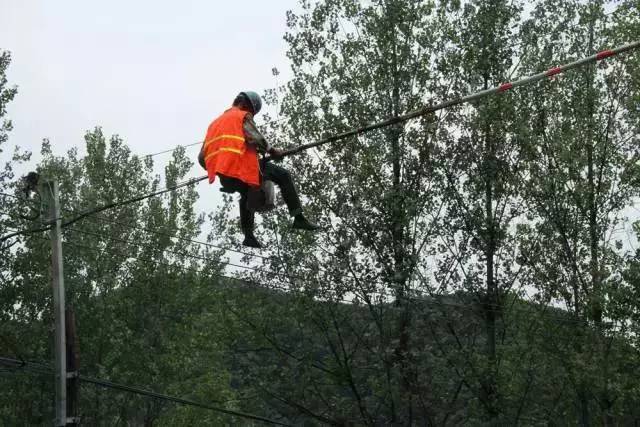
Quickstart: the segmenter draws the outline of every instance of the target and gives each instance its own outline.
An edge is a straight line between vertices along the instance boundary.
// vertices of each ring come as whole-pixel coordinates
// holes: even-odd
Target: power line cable
[[[199,273],[204,273],[222,279],[234,281],[247,285],[255,287],[256,285],[266,289],[270,286],[265,285],[262,283],[244,278],[236,277],[218,273],[206,273],[202,270],[195,269]],[[64,245],[84,250],[88,250],[98,254],[102,254],[102,251],[98,248],[77,243],[73,241],[65,241]],[[149,261],[168,267],[184,271],[184,266],[169,263],[156,259],[149,259]],[[274,275],[275,276],[281,276],[285,273],[280,273],[270,270],[252,268],[244,266],[237,266],[252,270]],[[187,258],[199,260],[203,260],[203,257],[184,253],[180,255]],[[46,237],[34,236],[38,239],[44,241],[50,241]],[[204,259],[212,262],[221,263],[215,260],[204,258]],[[294,286],[294,284],[290,282],[282,281],[290,286]],[[140,245],[133,242],[127,242],[127,244],[134,245]],[[131,257],[137,261],[141,260],[135,257]]]
[[[431,306],[442,306],[459,308],[464,309],[480,309],[496,313],[504,313],[504,305],[499,305],[492,307],[484,303],[459,303],[443,301],[438,301],[439,298],[446,297],[447,295],[426,295],[422,296],[405,296],[404,299]],[[291,288],[297,286],[290,281],[280,279],[282,283],[291,287],[283,287],[270,284],[265,284],[259,281],[236,277],[218,273],[207,273],[212,276],[222,279],[229,280],[253,287],[257,286],[263,289],[270,289],[281,292],[287,293],[296,292]],[[520,313],[527,313],[565,323],[570,323],[591,326],[593,322],[577,318],[568,318],[559,314],[558,315],[542,311],[548,307],[556,309],[556,307],[546,305],[542,310],[538,309],[516,309]],[[309,277],[294,276],[266,269],[262,269],[245,266],[231,265],[276,276],[287,276],[296,279],[306,280]],[[64,244],[81,249],[88,250],[98,253],[102,253],[99,248],[89,246],[67,241]],[[172,268],[183,269],[181,265],[167,263],[152,258],[151,261]],[[181,256],[198,260],[205,260],[213,262],[219,262],[207,258],[189,254],[181,253]],[[352,300],[333,298],[334,302],[349,304],[353,304]],[[353,277],[346,275],[341,275],[340,278],[354,279]],[[134,242],[129,242],[120,240],[124,243],[135,245],[141,245]],[[383,281],[378,285],[387,286]],[[42,237],[39,239],[47,241],[49,240]],[[108,236],[100,236],[102,237],[109,238]],[[198,270],[201,274],[204,271]]]
[[[199,141],[198,142],[187,144],[181,145],[183,144],[179,144],[173,148],[160,151],[144,155],[143,157],[147,157],[148,158],[163,154],[168,153],[175,151],[180,148],[186,148],[198,145],[200,145],[204,142],[200,141]]]
[[[207,175],[193,178],[186,181],[149,193],[141,195],[118,202],[114,202],[92,208],[87,209],[78,213],[74,217],[61,222],[62,228],[66,227],[88,216],[110,209],[126,205],[144,200],[156,196],[171,192],[189,186],[194,185],[206,179]],[[63,219],[67,216],[63,215],[59,217],[45,221],[46,226],[31,229],[27,229],[19,231],[0,237],[0,243],[10,238],[16,237],[20,235],[50,230],[52,226],[57,220]]]
[[[234,263],[210,258],[199,255],[190,254],[186,252],[179,252],[168,249],[164,249],[161,251],[175,255],[208,262],[239,268],[275,275],[283,275],[286,273],[279,273],[271,270],[267,270],[256,267],[236,264]],[[105,238],[114,241],[131,245],[138,247],[143,247],[144,243],[127,240],[104,235],[90,231],[73,228],[65,228],[68,230],[91,236]],[[302,277],[290,276],[295,278],[302,279]]]
[[[197,141],[197,142],[186,144],[179,144],[172,148],[166,149],[161,151],[148,154],[141,156],[144,157],[148,157],[148,158],[163,154],[170,153],[175,151],[181,148],[187,148],[203,144],[203,141]],[[265,124],[271,124],[278,123],[287,119],[287,117],[271,120]]]
[[[431,306],[442,306],[469,309],[481,309],[492,312],[499,313],[504,313],[504,305],[498,305],[493,307],[484,303],[457,303],[437,300],[448,295],[424,295],[422,296],[405,296],[404,299]],[[254,287],[258,286],[262,289],[269,289],[285,293],[295,292],[294,290],[295,284],[290,281],[280,279],[282,283],[292,287],[284,287],[271,284],[265,284],[259,281],[236,277],[218,273],[207,273],[212,276],[222,279],[234,281],[244,285]],[[569,318],[560,314],[545,313],[546,308],[563,309],[547,305],[540,309],[524,309],[520,308],[515,311],[526,314],[532,314],[536,316],[551,319],[560,322],[578,324],[588,326],[592,326],[593,322],[573,317]],[[277,272],[272,270],[255,268],[245,266],[231,265],[255,271],[276,276],[287,276],[296,279],[304,280],[309,278]],[[84,245],[73,242],[66,241],[64,244],[81,249],[88,250],[98,253],[102,253],[99,248]],[[183,266],[168,263],[154,259],[150,261],[169,267],[183,270]],[[181,253],[181,256],[198,260],[205,260],[213,262],[219,262],[207,258],[189,254]],[[342,298],[338,299],[333,298],[333,301],[338,303],[353,304],[353,301]],[[343,279],[356,279],[347,275],[338,276]],[[124,243],[134,245],[141,245],[134,242],[129,242],[120,240]],[[385,282],[379,282],[378,285],[387,286]],[[40,237],[41,240],[48,241],[45,237]],[[101,237],[108,238],[110,237],[101,235]],[[202,269],[197,272],[203,273]],[[526,299],[521,301],[527,303]],[[566,311],[568,315],[572,314]]]
[[[425,295],[420,297],[414,297],[410,296],[404,297],[408,300],[432,306],[443,306],[460,308],[465,309],[482,309],[488,311],[499,313],[504,313],[504,305],[499,305],[492,307],[486,303],[478,304],[475,303],[469,304],[441,301],[442,296],[436,295]],[[562,322],[591,325],[591,323],[581,319],[571,318],[557,314],[547,313],[543,311],[548,307],[555,308],[550,306],[544,306],[542,310],[533,308],[531,309],[517,309],[516,311],[524,313],[534,314],[539,317],[544,317]],[[213,276],[239,282],[244,285],[259,286],[266,289],[273,288],[288,293],[292,292],[292,288],[281,288],[263,284],[257,281],[250,281],[246,279],[220,274],[213,274]],[[266,269],[251,268],[245,267],[251,270],[282,277],[286,273],[281,273]],[[99,251],[99,249],[73,243],[65,243],[78,247],[95,251]],[[353,304],[352,300],[340,299],[335,302]],[[181,254],[187,258],[202,259],[202,257],[185,254]],[[289,277],[304,280],[305,278],[294,275],[286,275]],[[290,286],[296,286],[292,282],[284,280],[283,283]],[[161,264],[173,267],[182,268],[180,266],[163,263]],[[343,274],[340,278],[353,278]],[[139,245],[134,242],[124,242],[133,245]],[[379,285],[386,285],[380,281]],[[214,262],[215,260],[208,260]]]
[[[140,388],[104,380],[97,379],[80,375],[78,379],[82,382],[89,383],[107,388],[115,389],[131,393],[182,404],[202,408],[236,417],[258,421],[269,424],[285,426],[291,426],[288,424],[264,417],[248,413],[240,412],[213,406],[190,400],[166,395],[146,390]]]
[[[137,202],[177,190],[186,187],[194,185],[208,178],[206,174],[204,176],[192,178],[180,183],[149,193],[144,194],[118,202],[114,202],[93,208],[90,208],[77,214],[74,217],[62,222],[62,228],[66,227],[86,217],[103,211]]]
[[[405,299],[416,303],[439,307],[452,307],[471,310],[480,309],[496,313],[504,313],[504,306],[500,305],[493,307],[486,304],[470,303],[461,303],[449,302],[440,300],[448,295],[425,295],[420,297],[413,296],[406,296]],[[539,318],[545,318],[559,322],[591,326],[592,322],[576,318],[569,318],[559,313],[557,314],[548,313],[544,310],[548,308],[559,309],[548,305],[540,309],[525,309],[519,308],[515,310],[519,313],[528,314],[533,314]],[[253,288],[257,286],[262,289],[268,289],[285,293],[290,293],[295,292],[293,288],[287,287],[276,286],[272,284],[267,285],[261,282],[227,275],[218,273],[207,273],[210,275],[222,279],[233,281],[245,286],[249,286]],[[97,248],[72,242],[65,242],[65,245],[85,250],[89,250],[98,253],[103,253]],[[184,267],[177,264],[171,264],[155,259],[151,259],[152,262],[169,267],[184,270]],[[334,298],[333,301],[338,303],[353,304],[351,300]],[[270,270],[257,269],[257,271],[275,275],[284,275]],[[284,280],[283,284],[295,287],[294,283]],[[184,256],[189,258],[200,259],[200,257],[184,254]],[[350,278],[352,277],[344,275],[340,278]],[[45,237],[40,237],[41,240],[48,241]],[[301,278],[298,276],[290,276],[294,278]],[[195,269],[200,273],[204,271]],[[385,285],[383,282],[378,284]],[[130,244],[136,244],[132,242]]]
[[[288,156],[307,149],[330,143],[353,136],[393,125],[400,124],[412,119],[432,113],[439,110],[479,100],[488,96],[505,92],[513,88],[526,86],[544,79],[553,77],[566,71],[580,67],[618,54],[640,48],[640,40],[616,48],[602,51],[582,59],[560,66],[553,67],[546,71],[525,77],[513,82],[502,83],[498,86],[461,97],[449,100],[433,105],[426,106],[401,115],[388,118],[379,122],[366,125],[325,138],[315,142],[300,145],[284,151],[280,157]]]
[[[180,148],[186,148],[202,144],[202,140],[197,142],[188,144],[179,144],[173,148],[168,149],[142,156],[145,157],[155,157],[153,156],[169,153],[175,151]],[[347,36],[347,33],[342,23],[340,21],[340,26],[345,39],[343,40],[361,42],[361,36],[359,33],[354,40],[350,40]],[[564,31],[573,29],[583,26],[579,23],[574,23],[576,24],[569,25],[563,28]],[[337,96],[335,101],[341,102],[352,97],[351,95]],[[510,45],[513,48],[520,47],[527,42],[520,40]],[[288,117],[283,117],[268,122],[268,124],[278,123],[288,119]],[[620,9],[616,9],[609,12],[602,13],[604,17],[608,17],[616,13]],[[312,96],[317,96],[321,93],[313,93]]]
[[[420,108],[401,115],[388,118],[382,121],[363,126],[331,136],[327,137],[315,142],[301,145],[283,151],[280,158],[298,153],[307,149],[335,142],[339,140],[378,129],[402,123],[412,119],[432,113],[439,110],[478,100],[496,94],[502,93],[513,88],[526,86],[544,79],[553,77],[566,71],[599,61],[618,54],[640,48],[640,41],[635,41],[613,49],[604,50],[585,58],[560,66],[554,67],[546,71],[523,78],[513,82],[503,83],[493,88],[484,90],[462,97],[452,99],[433,105]],[[192,178],[185,182],[156,191],[119,202],[110,203],[99,207],[88,209],[75,217],[63,222],[62,227],[67,226],[76,222],[87,216],[109,209],[129,204],[195,184],[207,179],[207,174],[203,176]],[[10,238],[25,234],[48,230],[50,225],[34,229],[25,230],[0,237],[0,243]],[[272,160],[268,156],[267,160]]]
[[[107,388],[114,389],[130,393],[181,404],[205,409],[240,418],[248,419],[274,425],[287,426],[291,426],[285,423],[257,415],[227,409],[205,404],[191,400],[172,396],[147,390],[137,387],[100,379],[79,375],[78,377],[81,382],[88,383]],[[26,368],[38,374],[49,374],[53,375],[54,370],[41,363],[27,362],[5,357],[0,357],[0,363],[13,368]]]
[[[170,234],[152,230],[148,228],[136,225],[129,224],[119,221],[108,219],[96,214],[90,218],[101,222],[108,223],[125,227],[131,230],[137,230],[156,235],[175,239],[181,241],[195,244],[208,247],[214,249],[222,250],[226,252],[232,252],[251,257],[266,259],[270,259],[270,257],[238,250],[226,246],[222,246],[210,243],[178,236],[174,236]],[[178,229],[172,229],[172,231],[178,231]]]
[[[171,238],[176,240],[203,246],[227,252],[231,252],[254,258],[259,258],[265,260],[282,262],[281,258],[277,255],[267,256],[247,252],[224,246],[217,245],[210,243],[178,236],[174,236],[170,234],[156,231],[144,227],[113,220],[105,218],[96,214],[95,216],[89,217],[89,220],[96,220],[101,222],[113,224],[122,226],[132,230],[142,231],[154,235]],[[312,267],[303,267],[307,270],[312,270]],[[325,269],[318,267],[320,271],[325,271]],[[100,237],[109,238],[108,236],[102,235]],[[172,229],[172,231],[179,231],[176,229]]]

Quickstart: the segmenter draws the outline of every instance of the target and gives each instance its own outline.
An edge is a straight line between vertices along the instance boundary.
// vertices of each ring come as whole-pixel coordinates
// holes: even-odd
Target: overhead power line
[[[240,418],[248,419],[274,425],[289,426],[288,424],[257,415],[217,407],[186,399],[162,394],[136,387],[80,375],[78,379],[82,382],[89,383],[103,387],[127,392],[157,399],[201,408],[229,415]],[[4,357],[0,357],[0,364],[14,368],[25,368],[35,373],[42,374],[53,374],[53,370],[43,364],[39,363],[25,361]]]
[[[79,378],[81,382],[89,383],[103,387],[127,392],[153,398],[201,408],[241,418],[254,420],[273,425],[289,426],[289,424],[284,423],[260,416],[248,413],[240,412],[217,407],[186,399],[177,397],[170,396],[146,390],[136,387],[116,383],[109,381],[97,379],[80,375]]]
[[[176,147],[157,152],[144,155],[144,157],[154,157],[154,156],[172,152],[175,151],[180,148],[185,148],[203,144],[202,143],[202,141],[199,141],[194,143],[181,145],[177,145]]]
[[[564,65],[551,68],[546,71],[523,78],[513,82],[503,83],[496,87],[480,91],[470,95],[445,101],[438,104],[423,107],[398,116],[391,117],[382,121],[363,126],[310,143],[284,150],[281,157],[291,155],[307,149],[330,143],[353,136],[397,124],[447,108],[474,101],[518,87],[522,87],[559,74],[618,54],[640,48],[640,41],[636,41],[610,50],[605,50],[590,56]]]
[[[144,157],[151,157],[172,152],[180,148],[186,148],[202,144],[203,140],[188,144],[179,144],[172,148],[144,155]],[[562,28],[564,31],[584,26],[579,22]],[[336,97],[335,101],[340,102],[350,98],[352,95],[344,95]],[[288,116],[273,120],[269,120],[268,124],[278,123],[288,119]],[[525,43],[522,39],[510,45],[512,49],[520,46]],[[349,40],[347,33],[341,21],[340,25],[343,35],[345,36],[345,40]],[[603,17],[608,17],[616,12],[620,9],[616,9],[609,12],[603,13]],[[360,42],[362,38],[360,33],[355,39],[355,41]],[[313,93],[312,96],[320,96],[320,93]]]
[[[159,155],[173,152],[181,148],[187,148],[203,144],[203,141],[197,141],[197,142],[186,144],[179,144],[172,148],[167,149],[157,152],[147,154],[142,157],[153,157]],[[280,122],[287,119],[286,117],[278,119],[268,121],[268,124],[272,124]]]
[[[482,307],[476,303],[459,303],[441,300],[443,296],[426,294],[421,296],[411,296],[405,298],[416,303],[440,307],[454,307],[460,309],[467,309],[474,310]],[[544,312],[549,308],[555,308],[551,306],[544,306],[541,308],[532,307],[528,309],[519,308],[518,311],[524,313],[529,313],[539,317],[563,323],[586,325],[587,326],[592,325],[589,321],[564,315]],[[255,287],[257,286],[264,289],[270,289],[285,293],[295,292],[292,288],[267,285],[261,282],[251,279],[236,277],[219,273],[207,273],[220,279],[229,280],[245,286]],[[271,270],[248,267],[251,270],[277,276],[287,276],[293,279],[302,277],[295,275],[290,275],[285,272],[279,272]],[[71,241],[64,244],[80,249],[87,250],[97,253],[102,253],[98,248],[80,244]],[[149,261],[168,267],[184,270],[181,266],[168,263],[155,259]],[[484,309],[498,313],[503,313],[505,309],[503,306],[489,307],[484,303]],[[203,260],[203,257],[182,253],[178,255],[188,258],[199,260]],[[283,285],[295,287],[296,285],[290,281],[280,279]],[[346,299],[338,299],[333,302],[349,304],[354,302]],[[117,239],[126,244],[137,246],[138,243],[124,241]],[[341,275],[340,278],[352,278],[347,275]],[[109,238],[107,235],[102,237]],[[47,240],[45,237],[40,239]],[[386,285],[381,282],[380,285]]]
[[[335,142],[342,139],[390,126],[403,123],[414,118],[420,117],[443,109],[478,100],[486,97],[504,92],[513,88],[526,86],[539,81],[585,65],[599,61],[618,54],[640,48],[640,40],[612,49],[602,51],[590,56],[564,65],[551,68],[546,71],[511,82],[503,83],[493,88],[480,91],[473,94],[445,101],[438,104],[428,106],[397,116],[337,134],[312,143],[300,145],[283,151],[280,157],[292,155],[311,148]],[[62,222],[62,228],[74,223],[85,217],[102,211],[136,202],[143,200],[188,186],[193,185],[207,179],[207,174],[164,189],[125,200],[85,210],[75,217]],[[0,237],[0,243],[8,239],[19,235],[49,230],[53,219],[44,227],[24,230]]]
[[[162,249],[163,252],[182,257],[228,266],[270,274],[282,276],[287,274],[283,272],[276,272],[272,270],[266,270],[262,268],[245,265],[242,265],[226,261],[214,259],[199,255],[167,249]],[[144,243],[102,235],[102,234],[86,230],[82,230],[74,228],[67,228],[71,231],[86,235],[108,239],[112,241],[135,246],[140,248],[144,247]],[[296,276],[288,276],[290,277],[302,279],[302,277]]]
[[[61,222],[63,228],[72,224],[88,216],[110,209],[126,205],[137,202],[173,191],[196,184],[206,179],[208,175],[205,175],[200,177],[192,178],[186,181],[152,192],[118,202],[113,202],[97,207],[88,209],[79,213],[74,217]]]
[[[126,205],[144,200],[156,196],[171,192],[189,186],[194,185],[206,179],[207,175],[194,178],[188,180],[163,189],[148,193],[128,199],[122,201],[109,203],[101,206],[87,209],[78,213],[73,217],[62,221],[62,228],[66,227],[88,216],[110,209]],[[36,228],[17,231],[4,236],[0,237],[0,243],[6,240],[20,235],[33,233],[43,231],[48,231],[56,220],[65,218],[65,215],[60,218],[54,218],[46,221],[44,226]]]
[[[270,257],[239,250],[225,246],[218,245],[211,243],[179,236],[175,236],[167,232],[156,231],[142,226],[130,224],[110,219],[97,215],[90,218],[102,222],[117,225],[128,229],[140,231],[159,236],[165,237],[203,246],[227,252],[232,252],[251,257],[266,259],[270,259]],[[179,231],[176,229],[171,229],[174,231]]]

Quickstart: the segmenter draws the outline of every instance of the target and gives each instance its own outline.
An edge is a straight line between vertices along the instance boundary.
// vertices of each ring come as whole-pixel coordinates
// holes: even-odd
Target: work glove
[[[275,161],[281,161],[283,157],[283,150],[276,148],[270,148],[268,152],[270,156],[270,158],[274,160]]]

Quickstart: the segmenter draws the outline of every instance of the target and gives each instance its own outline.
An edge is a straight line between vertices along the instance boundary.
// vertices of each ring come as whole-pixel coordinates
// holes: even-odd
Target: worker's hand
[[[281,160],[283,156],[283,150],[276,148],[271,148],[269,151],[269,153],[271,157],[274,160]]]

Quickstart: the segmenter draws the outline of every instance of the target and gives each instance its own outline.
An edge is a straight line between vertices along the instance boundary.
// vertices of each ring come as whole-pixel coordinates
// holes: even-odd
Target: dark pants
[[[302,206],[297,191],[290,173],[285,169],[271,162],[261,162],[262,179],[274,182],[279,188],[291,216],[295,216],[302,213]],[[220,181],[225,190],[231,192],[239,192],[241,196],[239,204],[241,225],[242,229],[245,234],[252,232],[254,227],[254,221],[255,213],[247,208],[247,198],[249,187],[246,183],[234,178],[227,177],[220,175]]]

